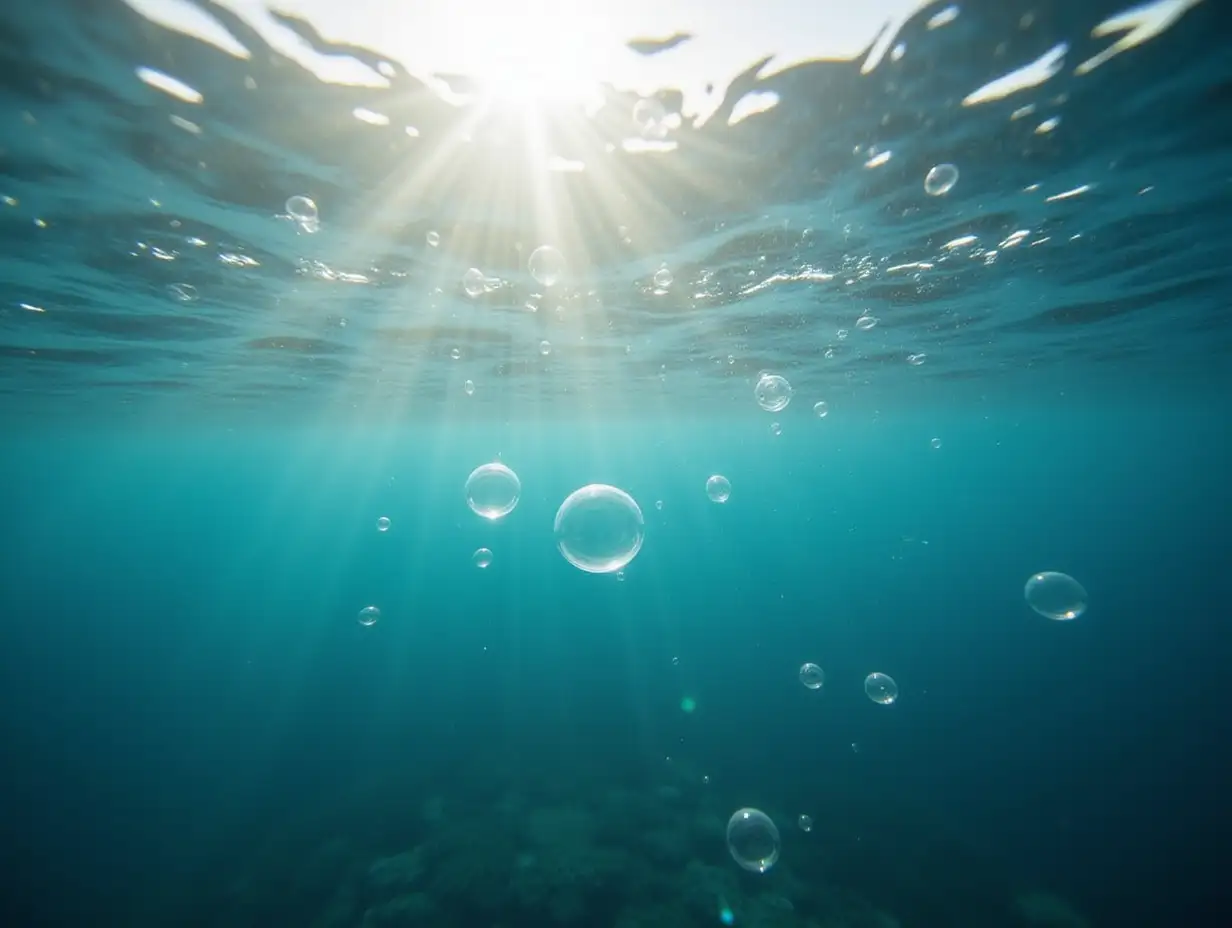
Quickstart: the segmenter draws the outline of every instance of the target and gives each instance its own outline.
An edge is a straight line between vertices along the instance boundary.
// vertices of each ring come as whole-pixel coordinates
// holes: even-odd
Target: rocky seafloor
[[[807,834],[796,825],[799,811],[762,806],[777,824],[782,837],[780,858],[765,874],[745,871],[733,860],[726,843],[727,818],[741,805],[700,776],[679,775],[634,789],[611,782],[506,783],[481,793],[460,784],[454,797],[447,792],[405,797],[375,789],[308,821],[282,824],[246,853],[231,855],[228,875],[194,911],[194,921],[209,926],[305,925],[314,928],[546,928],[690,928],[723,924],[759,928],[1032,928],[1080,928],[1088,924],[1059,896],[990,859],[988,854],[902,811],[874,805],[855,811],[846,803],[812,811],[816,824]]]

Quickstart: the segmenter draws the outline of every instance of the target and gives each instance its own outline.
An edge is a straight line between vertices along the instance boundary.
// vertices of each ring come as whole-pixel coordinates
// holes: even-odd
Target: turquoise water
[[[582,124],[559,112],[550,149],[586,169],[539,172],[526,124],[465,104],[451,111],[403,71],[385,90],[331,85],[289,63],[223,8],[204,6],[257,55],[242,61],[117,7],[52,4],[2,17],[5,143],[0,162],[6,300],[0,308],[1,513],[0,682],[6,923],[15,925],[616,926],[960,926],[1224,924],[1226,665],[1229,340],[1226,9],[1210,1],[1186,10],[1170,29],[1079,77],[1073,68],[1114,41],[1090,33],[1119,7],[1034,5],[964,4],[954,22],[929,30],[927,7],[899,29],[906,52],[862,74],[858,62],[818,61],[748,84],[780,94],[779,106],[744,121],[668,128],[672,151],[627,152],[624,95]],[[568,494],[595,482],[621,488],[641,508],[641,547],[619,574],[582,572],[561,556],[553,521]],[[761,809],[779,829],[778,856],[763,874],[742,869],[725,827],[740,808]],[[963,96],[1065,41],[1068,65],[1040,88],[964,108]],[[497,459],[517,473],[522,492],[505,518],[485,521],[467,506],[467,475]],[[1056,622],[1032,610],[1023,587],[1040,570],[1069,573],[1088,594],[1078,618]],[[176,76],[205,98],[189,105],[140,82],[140,66]],[[538,243],[559,246],[564,274],[547,288],[527,268]],[[774,413],[758,407],[760,372],[787,377],[792,399]],[[922,179],[942,162],[959,166],[953,190],[931,197]],[[863,681],[877,671],[898,684],[892,705],[870,700]],[[320,227],[285,215],[290,196],[313,198]],[[392,115],[387,127],[356,122],[354,107]],[[729,500],[707,498],[711,475],[730,480]],[[821,688],[801,685],[804,662],[825,673]],[[485,282],[475,296],[462,283],[473,266]]]

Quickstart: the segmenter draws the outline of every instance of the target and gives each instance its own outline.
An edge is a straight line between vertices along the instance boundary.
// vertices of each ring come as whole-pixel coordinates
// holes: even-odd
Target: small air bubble
[[[937,165],[930,169],[926,175],[924,183],[925,192],[932,196],[941,196],[947,194],[955,185],[959,178],[958,169],[952,164],[947,163]]]

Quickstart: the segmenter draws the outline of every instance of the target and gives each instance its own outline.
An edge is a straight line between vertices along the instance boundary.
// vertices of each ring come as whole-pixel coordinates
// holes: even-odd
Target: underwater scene
[[[1232,925],[1229,711],[1220,680],[1232,659],[1232,424],[1232,6],[1223,0],[761,0],[43,0],[0,13],[0,424],[0,865],[0,925],[210,928],[1112,928]]]

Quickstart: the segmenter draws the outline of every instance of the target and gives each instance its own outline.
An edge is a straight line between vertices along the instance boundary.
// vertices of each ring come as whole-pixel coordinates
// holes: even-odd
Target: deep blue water
[[[953,24],[928,30],[929,7],[901,28],[906,53],[862,74],[858,62],[816,62],[731,90],[774,89],[780,105],[742,122],[671,129],[675,151],[630,154],[619,147],[632,97],[614,92],[583,133],[561,113],[554,145],[587,170],[542,178],[516,125],[476,109],[448,109],[404,71],[386,91],[329,85],[283,60],[221,7],[212,10],[257,56],[242,62],[109,3],[51,3],[0,17],[2,111],[0,365],[0,539],[1,904],[8,925],[702,925],[730,905],[737,924],[795,926],[1221,925],[1231,921],[1226,697],[1230,443],[1229,127],[1228,7],[1205,0],[1161,34],[1081,76],[1073,68],[1115,40],[1090,34],[1118,5],[965,3]],[[595,482],[624,488],[643,510],[645,544],[620,577],[580,572],[558,553],[552,520],[571,491]],[[778,824],[782,856],[767,874],[741,872],[724,844],[727,816],[750,805]],[[521,477],[519,505],[498,523],[471,513],[463,487],[471,469],[498,458]],[[1076,621],[1049,621],[1027,606],[1023,584],[1042,569],[1072,574],[1090,596]],[[961,97],[1066,41],[1066,66],[1041,87],[965,108]],[[536,286],[525,261],[550,225],[569,269],[556,287]],[[1066,900],[1086,921],[1029,921],[1018,903],[1032,891]],[[776,414],[758,408],[753,387],[763,369],[790,379],[792,402]],[[182,104],[135,79],[153,66],[200,90],[204,103]],[[419,848],[422,858],[395,891],[377,881],[375,863]],[[279,216],[292,194],[315,199],[322,225],[312,234]],[[873,670],[892,674],[901,691],[893,706],[870,702],[861,682]],[[961,169],[953,191],[930,198],[921,179],[941,161]],[[391,127],[342,121],[356,105],[394,115]],[[491,278],[477,299],[461,286],[469,266]],[[709,475],[731,479],[730,501],[707,499]],[[826,671],[819,692],[798,681],[805,660]],[[368,603],[382,611],[372,628],[355,621]]]

